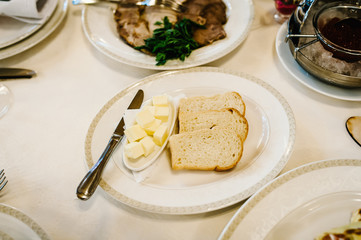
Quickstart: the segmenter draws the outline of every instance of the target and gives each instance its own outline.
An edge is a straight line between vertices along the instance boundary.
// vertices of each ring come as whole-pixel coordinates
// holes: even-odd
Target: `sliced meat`
[[[151,33],[150,33],[147,25],[148,25],[146,21],[139,21],[138,23],[134,24],[127,24],[129,23],[124,24],[122,28],[118,29],[119,35],[125,39],[128,44],[135,47],[144,45],[145,44],[144,40],[151,37]]]
[[[148,28],[148,23],[141,18],[140,8],[136,7],[130,7],[124,8],[119,6],[114,14],[114,18],[117,24],[117,30],[120,37],[124,39],[129,45],[134,46],[139,46],[144,45],[144,40],[152,36]]]
[[[188,0],[184,3],[186,10],[177,16],[174,12],[162,10],[151,7],[146,8],[137,6],[131,7],[120,7],[119,5],[114,14],[114,18],[117,24],[117,29],[119,36],[123,39],[130,45],[134,47],[141,46],[145,44],[144,40],[152,37],[153,30],[159,26],[154,25],[155,22],[163,20],[164,16],[168,16],[169,20],[173,23],[184,18],[187,18],[205,27],[204,29],[195,29],[194,36],[195,41],[201,46],[204,46],[212,43],[215,41],[226,37],[226,33],[222,26],[227,22],[226,10],[226,6],[222,0]],[[140,0],[123,0],[130,4]]]
[[[196,29],[194,33],[194,39],[199,45],[204,46],[213,43],[213,42],[226,37],[226,33],[223,26],[227,21],[226,10],[226,6],[222,0],[187,0],[184,4],[186,10],[179,17],[180,19],[187,18],[201,25],[204,25],[205,29]]]
[[[218,24],[210,24],[204,29],[197,29],[194,33],[193,37],[196,42],[200,45],[203,46],[208,45],[214,42],[214,41],[222,39],[226,37],[226,33],[222,25]]]
[[[149,30],[152,34],[155,29],[160,27],[160,26],[154,24],[157,22],[163,22],[164,17],[167,16],[169,20],[172,24],[175,24],[177,21],[177,15],[174,11],[162,8],[156,7],[149,7],[145,9],[144,13],[144,17],[148,24],[148,26]]]
[[[134,24],[138,22],[140,18],[140,13],[138,7],[130,7],[128,8],[118,7],[115,12],[114,14],[114,18],[117,23],[122,26],[125,22]]]
[[[224,3],[222,2],[217,2],[219,3],[210,4],[205,7],[203,11],[203,15],[202,16],[207,19],[207,24],[225,24],[227,21],[226,11],[226,7]]]

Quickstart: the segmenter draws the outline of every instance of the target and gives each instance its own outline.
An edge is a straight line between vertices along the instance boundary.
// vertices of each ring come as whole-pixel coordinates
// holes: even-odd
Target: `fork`
[[[3,189],[8,182],[8,180],[6,180],[6,178],[5,173],[3,168],[0,172],[0,191]]]
[[[89,4],[94,4],[107,2],[110,3],[116,3],[123,7],[144,6],[150,7],[153,6],[158,6],[162,7],[169,8],[178,12],[182,11],[184,8],[181,3],[176,0],[145,0],[132,3],[125,2],[124,0],[72,0],[72,4],[74,5]]]

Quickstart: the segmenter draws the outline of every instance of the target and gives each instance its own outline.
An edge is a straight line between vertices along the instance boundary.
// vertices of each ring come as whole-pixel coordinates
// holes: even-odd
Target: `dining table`
[[[179,213],[175,214],[147,210],[118,201],[110,196],[102,187],[98,187],[92,197],[85,201],[77,197],[76,190],[80,182],[88,171],[85,146],[88,132],[94,118],[107,102],[126,88],[142,82],[147,77],[168,72],[181,71],[185,69],[163,70],[144,68],[118,61],[100,51],[87,38],[82,25],[82,12],[85,6],[73,5],[69,0],[65,18],[50,35],[31,48],[0,60],[0,67],[25,68],[36,70],[36,76],[29,79],[14,79],[1,82],[9,88],[12,94],[12,103],[8,111],[0,120],[0,169],[4,169],[8,183],[0,193],[0,203],[17,209],[31,218],[46,232],[49,239],[145,239],[150,240],[217,239],[232,217],[248,199],[239,199],[228,205],[207,211]],[[354,98],[340,97],[324,93],[304,84],[285,68],[278,55],[276,47],[277,35],[280,29],[285,26],[275,21],[273,16],[275,12],[274,1],[268,0],[252,0],[251,5],[254,12],[251,25],[246,37],[236,48],[224,56],[195,67],[217,69],[251,76],[264,82],[278,92],[285,100],[294,119],[295,137],[287,160],[275,177],[279,176],[305,164],[331,159],[361,159],[361,148],[350,136],[345,126],[345,122],[350,116],[361,116],[361,99],[356,94]],[[246,231],[255,231],[251,228]]]

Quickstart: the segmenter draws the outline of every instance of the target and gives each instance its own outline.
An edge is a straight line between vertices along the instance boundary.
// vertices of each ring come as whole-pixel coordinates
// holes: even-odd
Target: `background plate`
[[[187,214],[205,212],[222,208],[238,202],[248,197],[276,176],[282,169],[287,162],[294,144],[295,136],[295,123],[292,111],[284,98],[274,89],[263,81],[247,75],[230,72],[215,68],[196,68],[175,72],[165,72],[148,77],[121,92],[106,103],[93,120],[89,128],[85,144],[86,163],[89,169],[93,166],[103,151],[114,129],[135,93],[140,88],[145,91],[145,101],[155,95],[166,93],[172,96],[183,94],[190,96],[211,95],[228,91],[238,91],[244,99],[247,107],[246,116],[249,122],[249,134],[244,146],[244,152],[240,163],[231,171],[224,172],[204,171],[172,171],[170,165],[169,150],[164,151],[152,167],[151,172],[143,182],[138,183],[130,172],[121,166],[121,152],[119,147],[113,155],[113,161],[109,161],[102,178],[100,185],[108,194],[118,201],[139,209],[152,212],[171,214]]]
[[[36,222],[26,215],[20,211],[12,207],[0,203],[0,239],[18,239],[41,240],[46,240],[50,239],[46,233]]]
[[[0,49],[9,46],[18,42],[26,38],[41,28],[50,18],[54,12],[57,4],[57,2],[48,2],[48,4],[51,4],[49,8],[51,11],[51,13],[47,14],[41,22],[37,24],[35,23],[29,23],[17,20],[11,17],[5,16],[0,16],[0,37],[1,35],[0,44]]]
[[[220,235],[219,240],[234,239],[250,239],[248,240],[278,239],[280,230],[287,228],[289,234],[291,230],[293,235],[288,235],[284,232],[288,239],[296,240],[313,239],[318,235],[334,227],[349,224],[351,213],[361,207],[361,160],[345,159],[340,160],[327,160],[304,165],[284,174],[268,184],[252,196],[235,214]],[[297,231],[292,231],[295,223],[299,225]]]
[[[43,40],[53,32],[59,25],[62,21],[66,15],[67,10],[68,6],[68,0],[59,0],[55,10],[48,21],[39,29],[26,38],[20,41],[15,44],[0,49],[0,60],[13,56],[31,48]]]
[[[35,24],[25,23],[7,16],[0,16],[0,23],[1,21],[0,29],[0,33],[1,37],[0,42],[0,49],[11,45],[29,36],[43,26],[40,24]]]
[[[252,0],[225,0],[229,10],[229,18],[224,27],[227,34],[226,38],[215,42],[211,45],[200,48],[196,50],[183,62],[179,60],[168,61],[164,66],[156,66],[155,57],[147,55],[139,51],[135,50],[124,42],[119,36],[116,30],[116,24],[113,18],[113,10],[110,8],[95,6],[86,6],[83,11],[82,18],[83,29],[88,39],[94,47],[104,54],[120,62],[142,68],[161,70],[182,69],[201,65],[215,60],[224,56],[241,44],[246,37],[250,29],[254,12]]]

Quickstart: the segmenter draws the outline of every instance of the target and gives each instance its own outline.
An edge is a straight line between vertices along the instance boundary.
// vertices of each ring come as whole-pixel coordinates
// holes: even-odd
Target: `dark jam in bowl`
[[[343,48],[353,51],[361,51],[361,21],[357,19],[353,18],[340,19],[335,17],[330,20],[324,25],[319,27],[319,29],[324,38],[325,38],[334,44]],[[350,62],[361,60],[361,56],[354,56],[332,49],[328,45],[323,44],[326,50],[333,52],[333,56],[340,59]]]

